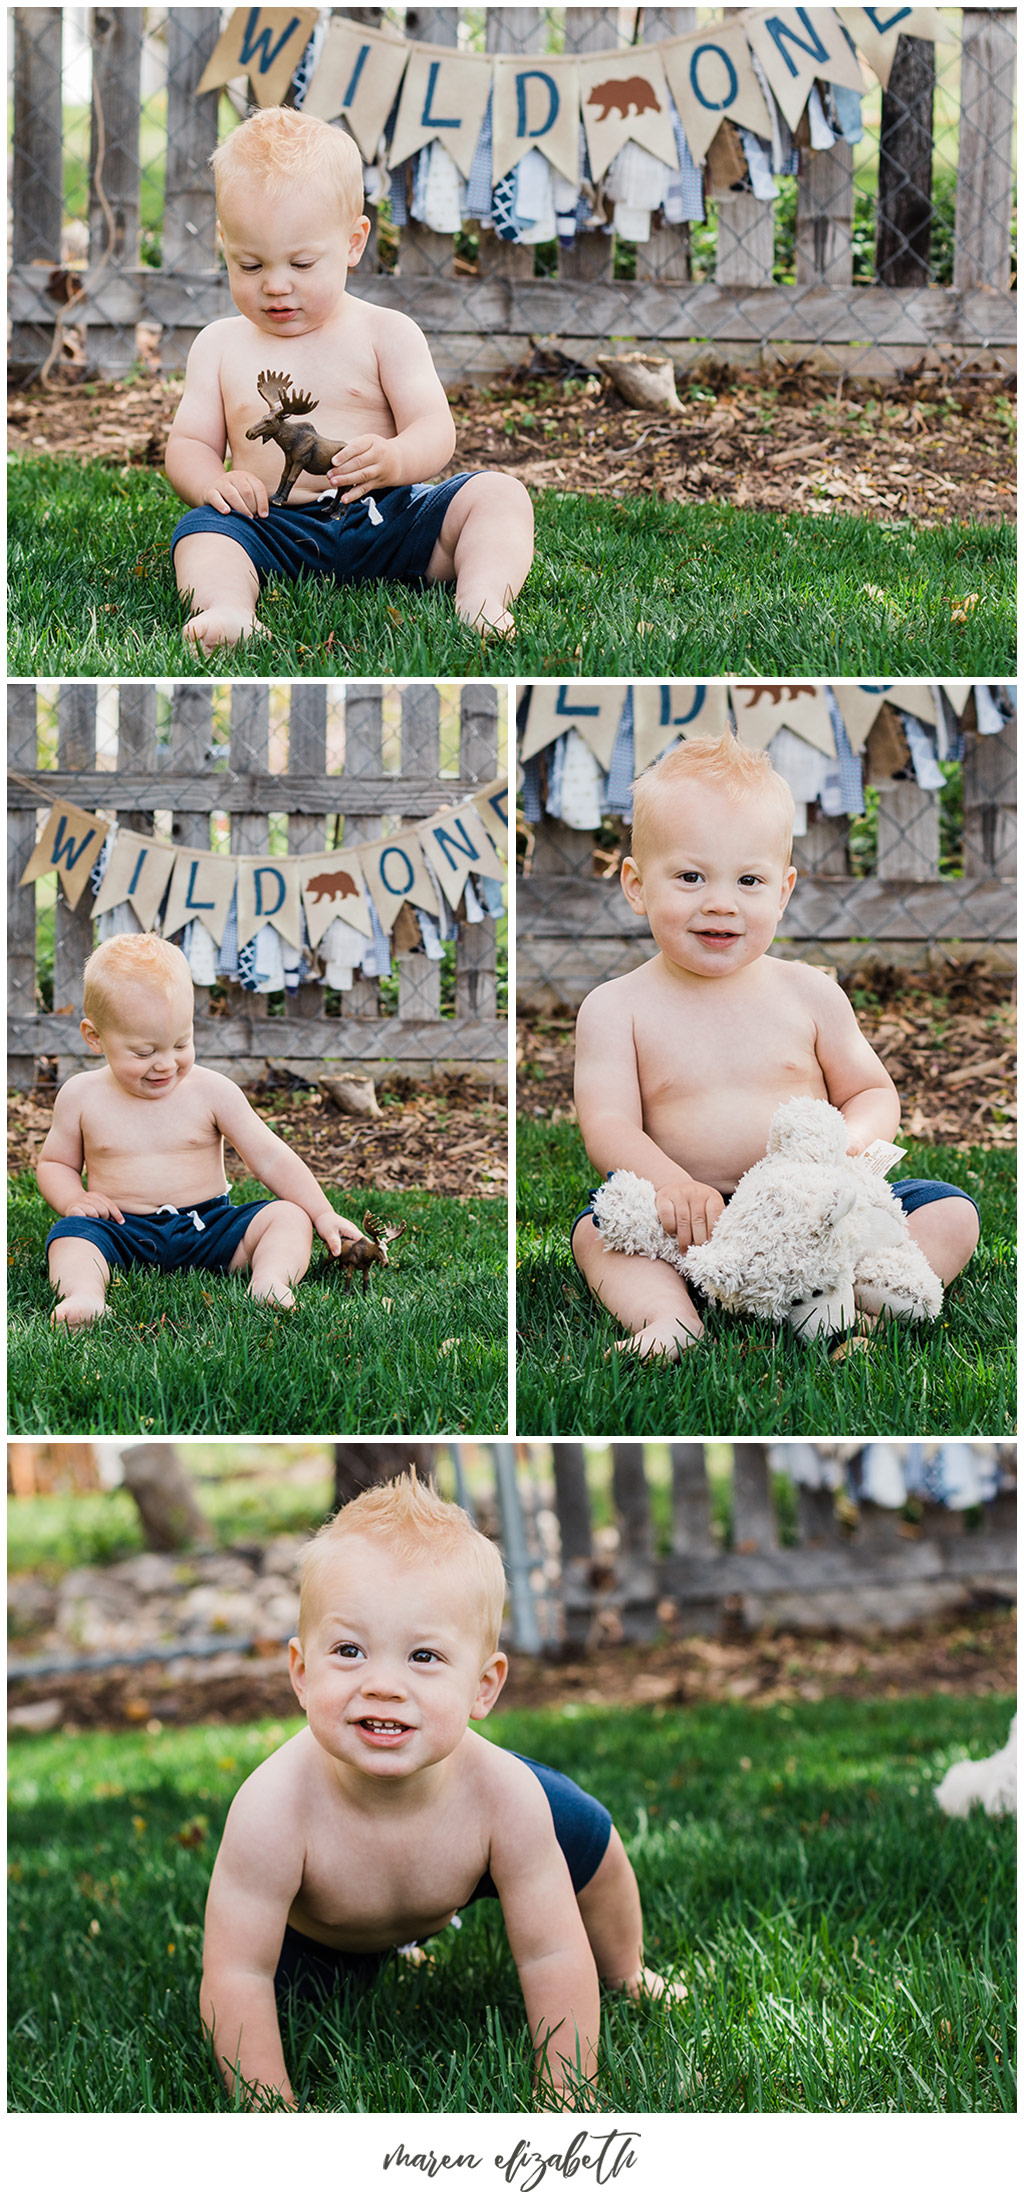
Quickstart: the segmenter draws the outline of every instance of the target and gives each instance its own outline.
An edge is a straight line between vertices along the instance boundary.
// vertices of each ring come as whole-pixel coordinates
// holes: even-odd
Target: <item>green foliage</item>
[[[495,1433],[507,1425],[506,1212],[498,1200],[452,1200],[412,1190],[387,1199],[412,1232],[395,1248],[388,1270],[376,1269],[369,1292],[348,1288],[319,1244],[293,1312],[276,1312],[248,1297],[244,1278],[133,1271],[113,1280],[101,1325],[70,1337],[48,1325],[52,1300],[43,1247],[53,1215],[27,1174],[13,1182],[9,1202],[9,1430],[19,1434],[122,1434]],[[380,1208],[379,1190],[334,1190],[337,1207],[360,1219],[365,1207]],[[238,1202],[267,1193],[254,1181],[234,1185]]]
[[[1013,2102],[1015,1824],[942,1819],[930,1791],[952,1760],[989,1753],[1004,1741],[1011,1707],[1007,1699],[938,1695],[885,1702],[644,1710],[564,1708],[495,1716],[484,1730],[499,1744],[564,1769],[609,1806],[635,1868],[643,1900],[648,1961],[687,1980],[689,2000],[671,2007],[604,1997],[599,2088],[602,2107],[618,2112],[1011,2111]],[[197,2005],[204,1897],[229,1801],[249,1772],[295,1729],[282,1723],[42,1739],[12,1743],[9,2037],[9,2105],[17,2111],[219,2111],[226,2105],[199,2036]],[[529,2111],[532,2094],[524,2009],[497,1902],[479,1904],[429,1944],[434,1968],[417,1971],[390,1957],[369,1989],[345,1991],[335,2011],[297,2005],[285,2022],[288,2054],[302,2106],[318,2111]]]
[[[527,668],[541,675],[750,675],[945,676],[991,677],[1015,664],[1015,533],[1009,525],[953,525],[925,528],[838,516],[798,517],[636,497],[599,497],[546,491],[536,496],[537,556],[517,607],[517,640],[485,642],[461,624],[446,590],[415,593],[392,583],[343,587],[278,579],[263,592],[260,611],[270,634],[213,658],[207,672],[217,676],[512,676]],[[15,458],[10,468],[8,671],[13,675],[141,678],[196,674],[180,638],[181,615],[169,558],[170,536],[182,508],[164,478],[143,469],[36,458]],[[953,603],[976,594],[968,622],[951,623]]]
[[[790,1335],[765,1323],[708,1309],[704,1341],[678,1364],[642,1366],[613,1347],[621,1329],[595,1301],[573,1265],[567,1234],[595,1179],[576,1126],[521,1120],[517,1138],[521,1350],[517,1370],[517,1423],[522,1433],[542,1435],[1003,1434],[1015,1433],[1015,1157],[1010,1151],[911,1145],[901,1172],[955,1182],[978,1200],[982,1218],[982,1240],[966,1271],[948,1292],[940,1320],[924,1328],[895,1325],[876,1331],[866,1349],[835,1360],[826,1342],[797,1346]]]

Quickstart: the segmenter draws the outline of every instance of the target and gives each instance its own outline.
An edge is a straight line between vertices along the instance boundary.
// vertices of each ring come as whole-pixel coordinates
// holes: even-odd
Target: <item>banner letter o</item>
[[[700,105],[711,111],[721,112],[735,101],[739,89],[738,76],[729,53],[715,44],[705,43],[695,48],[690,63],[690,78],[691,90]],[[714,55],[728,72],[728,87],[723,98],[714,100],[701,90],[698,79],[701,56],[709,53]]]

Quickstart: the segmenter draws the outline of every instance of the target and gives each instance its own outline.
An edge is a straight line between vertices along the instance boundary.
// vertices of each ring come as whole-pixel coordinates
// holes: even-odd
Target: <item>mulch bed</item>
[[[683,1706],[703,1701],[746,1702],[755,1707],[818,1702],[832,1696],[851,1701],[920,1694],[981,1695],[1013,1693],[1016,1679],[1016,1615],[1005,1612],[863,1640],[810,1638],[764,1632],[736,1642],[706,1637],[668,1638],[656,1647],[597,1649],[583,1659],[513,1658],[501,1709],[623,1704]],[[245,1659],[195,1659],[178,1668],[190,1677],[170,1677],[158,1662],[134,1669],[115,1665],[102,1674],[60,1674],[11,1684],[10,1713],[52,1706],[37,1729],[30,1715],[24,1730],[145,1729],[153,1733],[171,1725],[248,1723],[259,1718],[293,1718],[297,1711],[283,1649]]]
[[[809,368],[772,365],[753,371],[707,363],[682,389],[683,413],[667,418],[630,409],[598,374],[565,383],[549,371],[559,362],[538,352],[531,363],[479,389],[467,386],[450,395],[459,440],[453,468],[504,468],[533,488],[621,496],[642,493],[684,503],[717,502],[754,510],[844,514],[932,523],[1011,520],[1015,512],[1014,418],[1007,379],[978,372],[920,371],[883,383],[848,382]],[[62,370],[48,386],[13,392],[8,413],[11,448],[158,469],[184,382],[147,365],[126,382],[107,385],[69,381]]]
[[[877,1050],[901,1095],[903,1133],[918,1141],[957,1147],[1014,1145],[1016,1138],[1016,1111],[1013,989],[1009,977],[969,964],[932,977],[871,965],[843,978],[865,1036]],[[569,1016],[523,1017],[518,1036],[517,1110],[534,1119],[572,1118],[573,1025]]]
[[[252,1097],[259,1114],[295,1149],[321,1182],[390,1192],[414,1188],[449,1197],[505,1196],[508,1173],[507,1108],[504,1095],[456,1074],[438,1074],[427,1088],[401,1076],[390,1079],[378,1092],[382,1118],[361,1120],[342,1115],[313,1088],[257,1088]],[[32,1169],[52,1116],[56,1085],[52,1079],[25,1093],[8,1092],[8,1165],[12,1173]],[[226,1153],[229,1179],[241,1179],[247,1170],[230,1150]]]

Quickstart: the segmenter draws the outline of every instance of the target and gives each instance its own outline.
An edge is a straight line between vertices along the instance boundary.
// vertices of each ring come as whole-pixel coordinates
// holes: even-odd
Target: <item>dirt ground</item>
[[[916,975],[873,965],[844,978],[864,1033],[878,1051],[899,1090],[903,1109],[902,1130],[916,1140],[962,1148],[974,1145],[1007,1146],[1016,1143],[1015,1059],[1013,987],[1010,978],[969,963],[939,976]],[[569,1016],[522,1019],[518,1035],[517,1110],[535,1119],[572,1117],[573,1028]]]
[[[747,1702],[753,1707],[818,1702],[830,1696],[852,1701],[920,1694],[980,1695],[1013,1693],[1016,1676],[1016,1613],[1002,1612],[859,1641],[761,1633],[737,1641],[668,1634],[658,1647],[600,1648],[578,1660],[514,1657],[500,1707],[524,1709],[581,1705],[684,1706],[702,1701]],[[266,1647],[248,1659],[225,1655],[138,1667],[114,1666],[101,1674],[60,1674],[12,1683],[11,1729],[18,1732],[142,1729],[154,1734],[171,1725],[248,1723],[259,1718],[296,1716],[284,1649]]]
[[[357,1119],[340,1114],[315,1087],[254,1089],[251,1096],[261,1116],[296,1149],[320,1181],[390,1192],[417,1187],[443,1196],[504,1196],[508,1179],[507,1110],[503,1091],[493,1091],[459,1074],[438,1074],[427,1088],[400,1076],[378,1085],[381,1119]],[[11,1173],[31,1169],[52,1117],[56,1081],[50,1080],[25,1093],[8,1092],[8,1166]],[[228,1178],[241,1178],[246,1170],[230,1149],[227,1154]]]
[[[686,503],[716,501],[742,508],[912,519],[919,523],[1011,520],[1015,512],[1014,404],[1006,378],[948,371],[910,373],[888,383],[853,383],[806,368],[775,366],[753,371],[708,364],[682,388],[683,413],[667,418],[630,409],[599,374],[563,382],[564,357],[537,351],[529,364],[481,389],[466,386],[450,396],[459,438],[453,468],[501,467],[535,488],[622,495],[643,493]],[[11,393],[8,438],[13,449],[159,468],[183,381],[148,364],[114,386],[55,379],[49,386]]]

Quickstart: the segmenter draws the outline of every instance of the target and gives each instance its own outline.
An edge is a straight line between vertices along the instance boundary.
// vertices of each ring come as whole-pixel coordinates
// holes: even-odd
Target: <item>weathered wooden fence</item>
[[[914,779],[877,780],[877,854],[871,873],[854,874],[853,823],[846,815],[825,817],[812,805],[807,833],[794,839],[793,855],[799,878],[776,939],[783,956],[819,955],[843,972],[862,964],[868,956],[893,966],[920,970],[945,950],[1012,970],[1016,960],[1016,719],[994,735],[967,739],[962,769],[962,873],[940,872],[941,793],[921,788]],[[653,947],[645,918],[633,914],[619,887],[617,871],[604,872],[593,834],[546,816],[531,830],[527,869],[516,885],[517,1001],[522,1012],[576,1006],[597,983],[645,962]]]
[[[563,1440],[550,1446],[551,1472],[561,1533],[562,1567],[560,1593],[566,1643],[586,1644],[600,1611],[616,1613],[624,1640],[650,1643],[660,1631],[658,1604],[673,1604],[672,1630],[685,1634],[753,1631],[761,1627],[848,1631],[898,1629],[930,1616],[1014,1599],[1016,1491],[1006,1491],[971,1514],[935,1507],[917,1507],[913,1518],[863,1503],[841,1517],[829,1490],[797,1488],[796,1545],[782,1546],[766,1447],[758,1442],[732,1445],[731,1544],[725,1549],[714,1528],[704,1445],[696,1441],[671,1443],[672,1534],[669,1555],[656,1553],[644,1443],[619,1440],[611,1445],[611,1483],[619,1540],[615,1551],[599,1550],[594,1542],[592,1504],[583,1443]]]
[[[271,697],[267,684],[218,685],[216,729],[214,685],[196,682],[170,686],[169,722],[158,737],[158,685],[132,682],[117,686],[116,751],[100,760],[97,745],[97,686],[78,682],[60,686],[56,706],[56,765],[44,766],[37,686],[15,682],[8,686],[8,766],[33,784],[10,781],[8,824],[8,1079],[15,1088],[31,1086],[41,1056],[56,1056],[61,1078],[86,1061],[79,1031],[82,966],[95,941],[88,893],[74,912],[58,894],[54,916],[52,1011],[39,1002],[37,885],[17,886],[35,841],[42,800],[68,799],[143,835],[161,833],[182,844],[209,846],[211,815],[228,816],[230,852],[255,855],[269,851],[270,816],[285,818],[288,852],[302,854],[330,847],[332,823],[342,815],[350,844],[429,818],[499,773],[499,697],[493,685],[466,683],[459,692],[457,773],[440,774],[441,694],[435,685],[293,683],[290,689],[286,772],[271,772]],[[196,1041],[200,1060],[244,1080],[258,1077],[269,1059],[313,1064],[329,1059],[372,1074],[386,1060],[398,1071],[422,1075],[441,1062],[506,1079],[508,1022],[497,1006],[496,921],[489,916],[461,929],[455,948],[454,1010],[442,1016],[440,965],[420,950],[397,952],[398,1011],[382,1010],[379,980],[359,976],[341,996],[339,1015],[325,1013],[323,986],[311,980],[289,995],[283,1016],[272,1016],[267,999],[228,982],[226,1003],[214,1016],[208,987],[197,987]],[[328,773],[328,689],[344,710],[344,764]],[[398,741],[397,771],[385,771],[385,752],[393,756]],[[400,726],[385,730],[400,699]]]
[[[427,332],[444,381],[486,378],[529,355],[537,335],[553,338],[581,361],[618,344],[654,343],[683,367],[708,354],[739,361],[786,356],[838,364],[847,375],[890,375],[912,362],[990,360],[1009,368],[1015,359],[1015,319],[1010,284],[1015,9],[975,8],[945,12],[960,27],[960,51],[902,39],[878,127],[875,282],[854,280],[855,148],[839,138],[828,151],[801,149],[793,280],[775,281],[778,208],[746,191],[725,190],[717,200],[714,275],[695,283],[689,226],[656,226],[627,279],[612,236],[595,230],[551,252],[542,276],[531,249],[482,233],[476,267],[456,266],[452,240],[411,221],[400,233],[398,268],[384,268],[372,242],[352,286],[362,297],[409,311]],[[208,156],[217,142],[219,95],[194,92],[219,33],[221,9],[93,8],[87,255],[68,255],[63,237],[64,26],[61,8],[15,8],[12,269],[9,294],[13,364],[25,381],[58,354],[62,327],[81,327],[91,373],[121,375],[135,359],[138,324],[158,325],[164,367],[179,367],[198,328],[232,310],[226,280],[218,268]],[[486,9],[487,50],[542,54],[555,42],[582,54],[682,33],[715,12],[687,7],[624,9],[575,6]],[[933,153],[938,164],[935,86],[956,80],[957,178],[951,285],[930,280]],[[166,163],[142,155],[142,59],[158,45],[164,52]],[[453,46],[461,33],[458,7],[401,10],[407,37]],[[156,224],[143,241],[140,211],[143,187],[163,201]],[[333,10],[377,23],[384,9]],[[945,125],[942,159],[948,163],[951,132]]]

